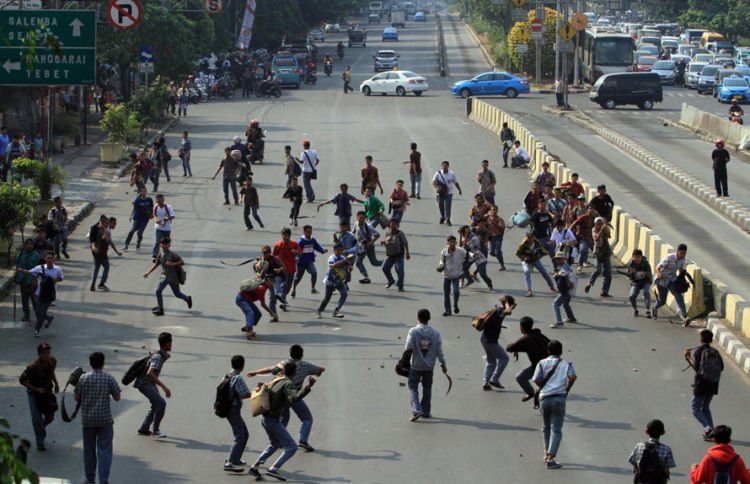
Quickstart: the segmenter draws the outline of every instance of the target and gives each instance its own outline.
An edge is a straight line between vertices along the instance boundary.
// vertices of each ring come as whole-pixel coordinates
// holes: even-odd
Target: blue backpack
[[[722,465],[717,462],[714,458],[709,456],[714,466],[715,470],[713,484],[733,484],[732,473],[732,469],[734,465],[739,458],[739,455],[735,455],[726,465]]]

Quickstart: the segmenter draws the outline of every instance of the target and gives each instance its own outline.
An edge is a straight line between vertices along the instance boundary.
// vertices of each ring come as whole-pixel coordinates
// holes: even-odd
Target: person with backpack
[[[223,379],[228,386],[228,392],[226,392],[228,402],[226,418],[230,425],[234,438],[234,442],[232,446],[228,457],[224,464],[223,469],[229,472],[242,472],[245,463],[242,460],[242,454],[244,453],[249,436],[249,432],[245,422],[241,414],[242,404],[242,400],[250,397],[251,393],[242,377],[242,373],[244,369],[245,359],[242,355],[234,355],[231,359],[231,363],[232,369]]]
[[[97,288],[96,284],[100,268],[103,269],[101,279],[98,288],[101,291],[108,291],[106,284],[108,278],[110,266],[108,255],[108,250],[111,242],[110,235],[108,231],[109,225],[109,218],[105,215],[101,215],[99,222],[91,227],[89,231],[89,243],[94,262],[93,274],[90,287],[90,292],[95,292]]]
[[[577,278],[575,273],[571,268],[568,262],[568,253],[562,251],[555,254],[555,264],[559,267],[557,272],[553,275],[557,288],[558,294],[552,304],[556,322],[550,325],[551,328],[560,328],[564,327],[564,323],[562,319],[560,308],[562,306],[566,313],[567,318],[566,323],[575,323],[577,321],[570,305],[570,301],[575,295],[577,284]]]
[[[156,262],[156,260],[161,244],[160,242],[162,238],[171,238],[172,227],[175,216],[174,210],[170,205],[165,202],[165,198],[163,194],[157,194],[155,198],[156,204],[153,209],[153,215],[155,231],[155,243],[152,252],[152,262]]]
[[[49,328],[54,319],[53,315],[48,314],[49,308],[56,299],[56,285],[65,279],[62,269],[54,263],[55,259],[54,251],[50,250],[45,254],[44,263],[28,270],[18,267],[16,268],[17,272],[36,277],[40,277],[35,293],[37,301],[35,309],[37,319],[34,332],[34,336],[38,338],[43,324],[45,324],[45,328]]]
[[[390,219],[389,227],[380,243],[385,246],[386,252],[386,259],[382,266],[382,270],[388,282],[386,286],[387,289],[396,284],[399,292],[404,292],[405,267],[404,260],[409,260],[411,257],[409,249],[407,237],[399,228],[399,222],[394,219]],[[395,266],[397,279],[394,280],[391,269]]]
[[[274,284],[274,277],[270,274],[266,274],[263,279],[257,278],[243,281],[240,290],[236,296],[235,301],[236,305],[241,309],[245,317],[245,324],[241,329],[246,335],[247,340],[255,340],[257,336],[253,329],[258,323],[263,315],[254,303],[259,302],[263,308],[269,313],[274,321],[278,321],[277,315],[267,305],[265,301],[266,290]]]
[[[545,453],[545,463],[547,469],[557,469],[563,466],[556,461],[557,452],[562,438],[562,428],[566,411],[566,399],[577,377],[572,363],[561,358],[562,352],[562,344],[556,340],[551,340],[546,347],[550,356],[538,362],[532,378],[538,389],[538,398],[544,424],[542,429]]]
[[[495,308],[485,321],[483,328],[481,330],[480,342],[486,354],[486,361],[483,382],[483,391],[490,391],[493,387],[499,389],[505,388],[499,381],[509,361],[509,358],[506,352],[498,342],[501,331],[503,327],[502,324],[505,316],[509,316],[516,306],[514,298],[508,295],[505,295],[499,298],[501,304]]]
[[[157,306],[152,309],[152,313],[156,316],[164,316],[162,292],[168,285],[176,297],[185,301],[190,310],[193,304],[192,296],[184,295],[180,289],[180,285],[184,283],[185,279],[184,262],[180,255],[171,250],[171,237],[164,237],[160,241],[162,251],[158,256],[152,266],[142,277],[147,278],[157,267],[161,267],[162,271],[162,277],[156,290]]]
[[[525,393],[522,399],[522,403],[531,400],[534,396],[534,390],[530,382],[537,364],[541,360],[548,356],[547,344],[550,340],[537,328],[533,328],[534,321],[531,317],[525,316],[520,319],[520,331],[522,335],[518,340],[506,346],[506,351],[514,354],[514,359],[518,361],[518,353],[526,353],[530,361],[530,365],[519,372],[516,376],[516,381]]]
[[[710,404],[714,395],[718,394],[719,383],[724,366],[723,360],[718,350],[711,346],[713,339],[713,333],[707,329],[700,331],[700,345],[694,348],[685,348],[684,357],[695,372],[693,386],[693,397],[691,403],[692,414],[704,428],[702,436],[705,441],[712,441],[713,420],[710,408]]]
[[[440,362],[443,373],[447,375],[447,366],[442,347],[442,341],[440,332],[429,324],[431,317],[429,309],[420,309],[417,313],[417,324],[409,330],[405,345],[405,351],[411,350],[411,357],[408,381],[408,386],[410,393],[410,406],[412,415],[410,421],[414,422],[421,418],[431,418],[431,398],[434,368],[436,361]],[[420,401],[418,388],[420,381],[422,385],[422,397]]]
[[[666,304],[666,300],[668,292],[672,294],[679,310],[680,316],[685,327],[689,326],[691,319],[687,315],[687,311],[684,299],[684,294],[687,290],[685,279],[686,278],[693,282],[692,279],[686,271],[687,263],[686,255],[687,249],[687,245],[683,243],[678,245],[676,252],[668,254],[656,267],[655,272],[655,281],[657,293],[657,300],[652,311],[652,318],[657,319],[657,312],[659,308]]]
[[[158,387],[162,388],[167,399],[171,397],[171,391],[160,378],[164,363],[171,357],[173,335],[167,332],[163,332],[158,335],[159,351],[152,353],[149,358],[145,371],[136,379],[134,386],[149,400],[151,407],[140,427],[137,431],[138,435],[151,436],[164,439],[167,435],[161,430],[161,422],[165,414],[166,402],[159,392]],[[150,430],[153,425],[153,431]]]
[[[140,248],[142,241],[144,232],[147,227],[149,221],[153,216],[154,200],[148,196],[148,191],[145,186],[139,189],[139,193],[132,203],[132,208],[129,220],[132,221],[132,226],[125,240],[123,251],[127,251],[134,234],[137,234],[136,249]]]
[[[290,347],[290,359],[281,362],[274,366],[248,372],[247,376],[252,377],[258,375],[270,373],[274,375],[278,375],[283,371],[285,363],[292,362],[296,364],[296,372],[292,380],[294,389],[300,390],[305,380],[309,375],[320,377],[325,370],[324,368],[303,360],[304,352],[302,346],[295,344]],[[304,399],[300,399],[290,405],[291,410],[293,410],[302,423],[300,430],[298,447],[305,449],[308,452],[313,452],[314,448],[309,443],[309,438],[313,423],[313,417]],[[287,428],[290,416],[288,409],[282,416],[281,421]]]
[[[735,484],[739,482],[743,484],[750,484],[750,474],[744,461],[736,452],[730,443],[732,431],[731,427],[724,425],[717,425],[713,433],[713,440],[716,444],[707,451],[700,464],[692,464],[691,469],[690,480],[691,484]]]
[[[320,162],[319,156],[317,150],[310,148],[311,144],[309,140],[303,140],[303,150],[300,156],[296,161],[304,166],[302,172],[303,180],[303,184],[306,198],[308,203],[313,203],[315,199],[315,194],[312,185],[312,180],[317,179],[317,167]]]
[[[653,419],[647,423],[646,429],[646,433],[649,437],[647,441],[637,443],[632,451],[628,461],[633,467],[634,479],[634,484],[666,484],[670,477],[670,469],[676,467],[672,451],[669,446],[659,442],[659,438],[665,434],[664,423],[658,419]]]
[[[297,451],[298,446],[293,439],[282,422],[282,417],[285,411],[288,411],[289,406],[302,399],[308,395],[316,381],[314,377],[310,376],[307,385],[300,389],[295,389],[293,381],[297,371],[297,363],[290,361],[284,364],[283,375],[272,381],[268,388],[269,393],[270,409],[262,414],[262,425],[270,440],[269,444],[249,469],[248,473],[257,478],[262,478],[259,468],[275,453],[278,448],[282,448],[284,453],[266,470],[266,475],[270,476],[282,481],[287,479],[278,471]]]

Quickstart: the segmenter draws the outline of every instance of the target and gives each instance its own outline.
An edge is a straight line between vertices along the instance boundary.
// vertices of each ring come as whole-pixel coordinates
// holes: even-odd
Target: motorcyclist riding
[[[332,72],[333,64],[333,60],[330,54],[326,54],[324,58],[324,71],[327,76],[329,76]]]
[[[273,71],[269,71],[264,77],[261,82],[259,88],[260,92],[265,95],[267,91],[271,85],[274,81],[274,75]]]
[[[676,81],[675,83],[679,85],[685,85],[685,73],[687,65],[683,57],[678,62],[676,66],[677,72]]]
[[[742,117],[744,116],[744,112],[736,99],[733,99],[729,108],[729,120],[738,124],[744,124]]]

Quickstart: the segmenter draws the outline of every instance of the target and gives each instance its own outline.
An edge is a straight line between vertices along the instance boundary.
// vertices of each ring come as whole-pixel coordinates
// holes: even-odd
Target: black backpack
[[[127,386],[139,377],[145,374],[147,370],[151,356],[151,352],[148,356],[144,357],[133,362],[122,378],[123,385]]]
[[[714,383],[719,382],[723,368],[723,361],[719,352],[715,348],[708,346],[703,349],[700,354],[700,360],[698,372],[702,379]]]
[[[735,463],[739,459],[739,455],[735,455],[726,465],[722,465],[717,462],[714,458],[709,456],[714,466],[715,470],[713,484],[733,484],[732,475],[732,469]]]
[[[657,448],[657,444],[651,442],[647,442],[644,449],[641,457],[638,463],[638,470],[634,478],[634,484],[665,484],[667,480],[666,474],[663,463],[659,459]]]
[[[231,393],[231,387],[232,379],[229,375],[225,375],[221,382],[217,387],[214,405],[214,412],[218,417],[223,418],[227,417],[231,408],[233,401]]]
[[[42,280],[40,284],[40,290],[39,299],[44,302],[52,302],[56,300],[56,293],[55,282],[53,278],[46,275],[44,265],[42,265]]]

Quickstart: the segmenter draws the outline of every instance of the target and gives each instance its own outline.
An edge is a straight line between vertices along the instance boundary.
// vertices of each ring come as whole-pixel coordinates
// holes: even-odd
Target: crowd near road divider
[[[719,280],[712,277],[709,272],[693,263],[686,267],[696,283],[684,296],[690,318],[708,316],[707,328],[719,331],[719,340],[725,349],[746,373],[750,374],[750,351],[723,323],[727,324],[736,331],[740,331],[745,337],[750,338],[750,302],[733,292]],[[531,157],[530,167],[534,176],[539,173],[543,162],[549,163],[551,171],[558,181],[568,181],[573,171],[548,153],[544,145],[520,122],[500,109],[477,98],[472,98],[469,119],[498,135],[505,121],[514,131],[517,138],[528,151]],[[613,210],[611,225],[613,230],[612,248],[616,258],[624,264],[628,261],[633,250],[637,248],[642,250],[653,266],[675,249],[652,230],[618,205]],[[588,200],[596,195],[595,186],[580,178]],[[669,307],[676,312],[676,305],[670,294],[668,301]],[[638,147],[644,156],[650,156],[645,149]]]

